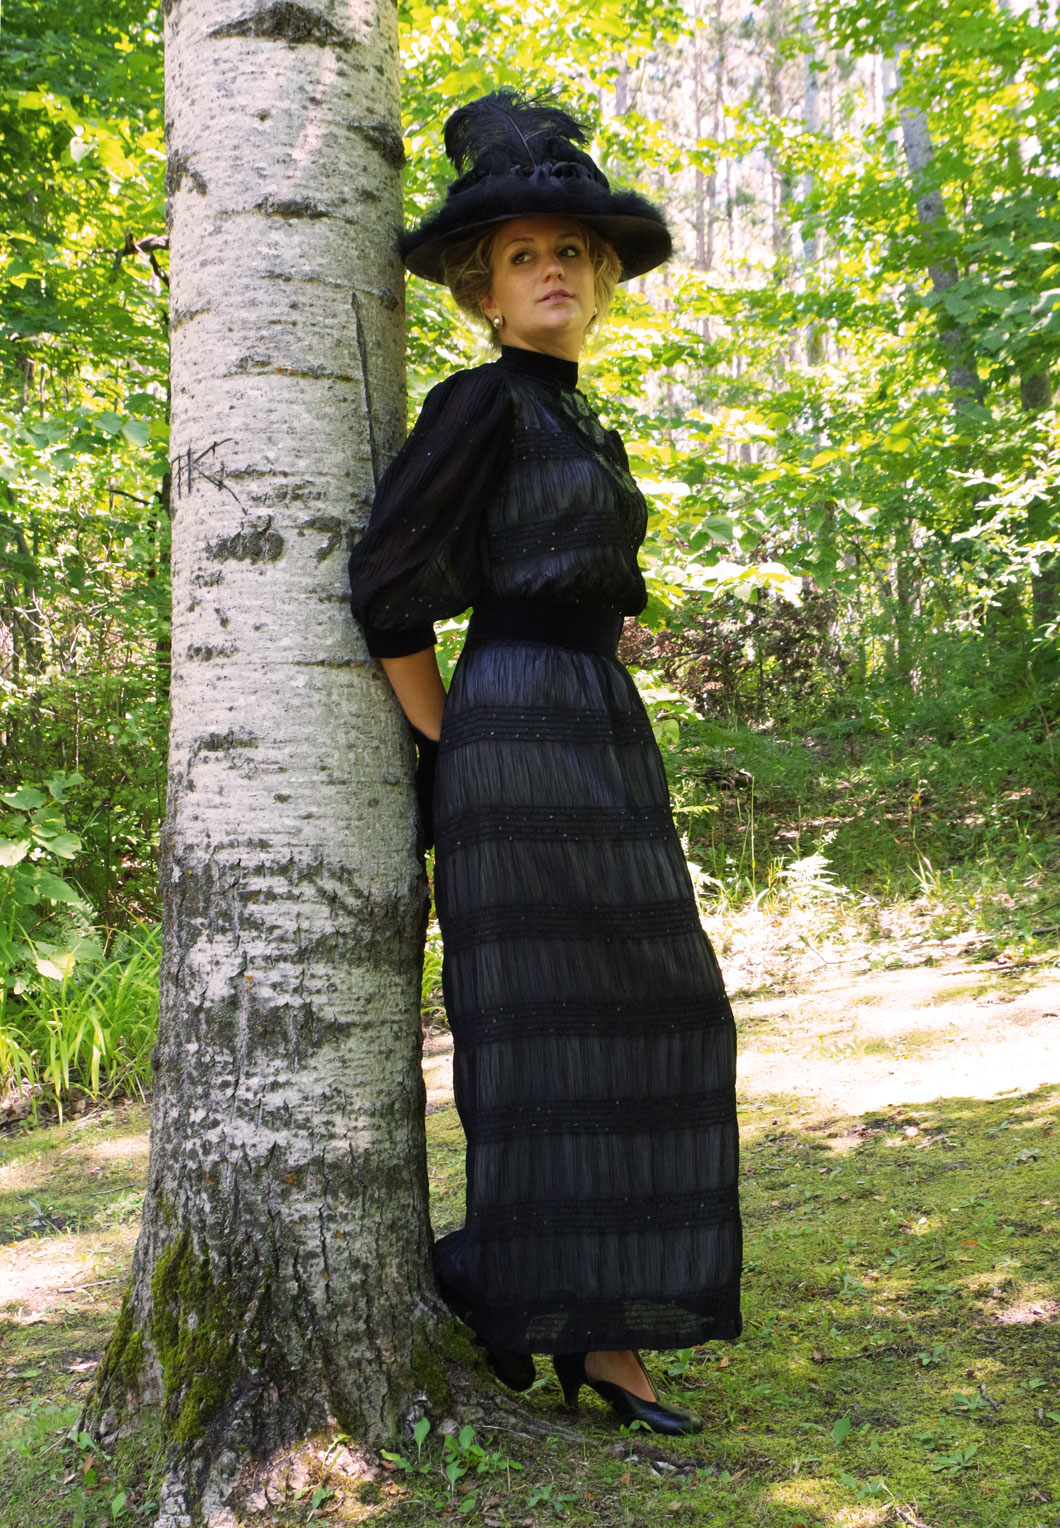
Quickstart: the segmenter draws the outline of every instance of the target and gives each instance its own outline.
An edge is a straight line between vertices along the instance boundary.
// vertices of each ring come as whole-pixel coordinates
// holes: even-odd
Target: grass
[[[718,913],[737,915],[750,904],[767,911],[841,912],[848,927],[877,925],[893,910],[918,918],[935,938],[968,930],[985,933],[1024,953],[1054,939],[1060,927],[1060,780],[1051,736],[1033,737],[996,722],[973,736],[953,736],[945,742],[878,732],[851,739],[822,730],[783,740],[767,729],[701,721],[682,725],[680,744],[666,754],[676,819],[691,861],[699,866],[706,899]]]
[[[654,1366],[677,1399],[702,1413],[708,1428],[698,1439],[666,1440],[624,1431],[587,1391],[578,1419],[566,1414],[548,1363],[528,1398],[511,1398],[481,1369],[463,1377],[455,1416],[425,1418],[431,1425],[353,1475],[336,1467],[334,1446],[310,1449],[265,1513],[239,1515],[239,1524],[374,1523],[403,1528],[454,1521],[484,1526],[565,1523],[577,1528],[660,1528],[664,1523],[780,1528],[926,1523],[931,1528],[1055,1528],[1060,1507],[1060,1089],[1000,1100],[953,1099],[853,1117],[809,1107],[800,1095],[744,1097],[742,1187],[746,1222],[745,1333],[741,1341],[659,1356]],[[5,1528],[70,1528],[153,1521],[159,1446],[149,1425],[125,1438],[113,1460],[70,1434],[88,1374],[114,1318],[123,1284],[94,1282],[127,1269],[133,1226],[129,1209],[144,1180],[143,1109],[124,1108],[58,1127],[10,1130],[0,1146],[4,1267],[16,1274],[42,1256],[87,1257],[94,1287],[2,1313],[0,1523]],[[462,1215],[462,1138],[454,1110],[442,1107],[428,1118],[434,1223],[442,1231]]]
[[[73,1100],[126,1095],[144,1097],[150,1081],[150,1057],[157,1033],[160,927],[142,926],[118,937],[108,957],[97,964],[76,964],[62,979],[42,975],[16,995],[0,989],[0,1080],[21,1105],[35,1113],[42,1102],[60,1113]]]

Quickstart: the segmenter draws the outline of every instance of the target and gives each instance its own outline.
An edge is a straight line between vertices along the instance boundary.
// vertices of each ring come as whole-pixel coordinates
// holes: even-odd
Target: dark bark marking
[[[355,319],[356,338],[365,398],[365,407],[373,474],[373,485],[377,489],[380,475],[377,444],[373,422],[373,409],[369,378],[367,346],[359,301],[355,290],[350,296]]]
[[[194,480],[201,479],[229,493],[242,510],[243,506],[238,496],[226,481],[226,464],[221,460],[217,473],[208,472],[203,465],[207,457],[214,459],[217,448],[231,442],[233,438],[228,437],[196,452],[190,446],[170,459],[172,481],[178,501],[185,492],[191,493]]]
[[[212,38],[251,37],[284,41],[293,45],[312,45],[348,49],[353,46],[354,39],[340,31],[322,14],[307,7],[284,0],[279,1],[231,22],[225,23],[206,34]]]
[[[250,372],[267,370],[271,366],[272,360],[270,355],[260,352],[252,352],[241,356],[235,363],[230,374],[245,374]]]
[[[308,199],[292,199],[282,200],[266,197],[256,205],[254,210],[261,211],[267,216],[278,216],[291,219],[321,219],[334,215],[332,210]]]
[[[210,311],[210,308],[200,307],[201,308],[172,309],[170,313],[169,328],[171,333],[176,329],[192,319]]]
[[[353,121],[350,125],[353,132],[366,141],[380,156],[386,165],[394,169],[401,169],[406,161],[402,138],[398,132],[384,124]]]
[[[205,554],[211,561],[223,561],[230,560],[260,563],[278,560],[282,556],[284,548],[284,538],[277,532],[270,530],[271,517],[265,517],[264,523],[249,530],[242,530],[231,536],[206,543]]]
[[[401,297],[389,287],[384,287],[377,289],[365,289],[371,291],[373,295],[377,296],[386,310],[392,312],[401,307]]]
[[[255,747],[259,739],[248,732],[231,729],[224,733],[213,732],[205,734],[196,741],[191,750],[190,758],[193,760],[203,753],[226,752],[236,749]]]
[[[200,661],[211,661],[215,658],[231,656],[237,649],[233,644],[223,644],[216,646],[205,644],[191,644],[186,650],[186,656],[189,660]]]
[[[172,196],[181,186],[185,178],[190,179],[195,190],[204,196],[208,190],[207,184],[201,173],[193,167],[185,155],[173,151],[168,157],[164,184],[165,196]]]
[[[299,532],[300,536],[305,530],[316,530],[329,537],[324,546],[318,549],[314,555],[318,563],[326,560],[341,544],[343,536],[343,524],[337,516],[317,515],[299,523]]]

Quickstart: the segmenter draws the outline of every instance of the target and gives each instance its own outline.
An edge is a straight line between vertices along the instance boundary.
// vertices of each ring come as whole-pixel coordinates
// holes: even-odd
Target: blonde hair
[[[452,245],[443,256],[445,280],[459,308],[478,325],[485,327],[492,345],[500,349],[501,336],[481,310],[480,301],[490,292],[493,275],[492,264],[495,241],[503,225],[496,225],[479,236]],[[621,273],[621,263],[613,248],[587,225],[573,217],[570,224],[584,241],[586,253],[593,271],[596,313],[586,328],[586,335],[604,321],[614,296]]]

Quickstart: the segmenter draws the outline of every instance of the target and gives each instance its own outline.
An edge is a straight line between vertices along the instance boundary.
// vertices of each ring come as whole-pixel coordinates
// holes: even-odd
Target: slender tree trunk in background
[[[722,9],[722,0],[715,0],[714,11],[714,28],[716,53],[712,127],[712,136],[715,143],[721,145],[725,132],[725,121],[724,112],[727,62],[727,42]],[[709,204],[709,212],[707,221],[705,255],[705,269],[710,270],[714,269],[717,222],[718,218],[718,184],[717,163],[715,159],[708,181],[707,189]]]
[[[418,995],[425,890],[415,851],[408,745],[380,666],[367,662],[348,613],[345,564],[352,533],[365,521],[376,477],[404,434],[402,280],[395,239],[401,216],[397,9],[392,0],[323,0],[315,9],[235,0],[171,0],[166,6],[167,121],[172,273],[173,659],[169,793],[162,852],[164,947],[148,1192],[130,1292],[87,1414],[106,1437],[129,1399],[159,1404],[172,1454],[157,1523],[178,1528],[198,1509],[207,1520],[234,1521],[224,1505],[245,1460],[336,1420],[352,1436],[375,1441],[394,1433],[413,1393],[413,1344],[431,1306]]]
[[[699,0],[693,0],[693,83],[695,130],[697,146],[703,135],[703,29]],[[695,261],[696,269],[702,271],[708,270],[707,255],[707,182],[701,167],[697,165],[695,176],[695,212],[694,219],[696,248]]]
[[[1031,578],[1032,625],[1036,628],[1055,622],[1060,615],[1060,561],[1054,553],[1054,559]],[[1037,413],[1053,407],[1053,392],[1051,376],[1047,369],[1032,370],[1028,369],[1020,375],[1020,402],[1025,411]],[[1029,531],[1033,540],[1044,539],[1052,527],[1054,507],[1039,498],[1028,506]]]
[[[709,176],[697,165],[695,177],[695,211],[696,269],[706,272],[713,269],[717,212],[717,147]],[[700,0],[693,0],[693,81],[696,145],[703,139],[703,120],[705,108],[704,62],[704,37],[706,30],[701,14]],[[721,127],[724,58],[724,41],[721,12],[721,0],[714,0],[714,44],[716,60],[712,114],[712,137],[716,146],[720,141]],[[709,343],[711,339],[710,316],[704,316],[699,327],[704,341]]]
[[[789,209],[792,188],[789,174],[777,150],[771,147],[767,152],[773,172],[772,223],[772,246],[778,286],[784,286],[790,271],[792,254]],[[784,120],[782,44],[786,41],[789,25],[786,0],[767,0],[765,39],[768,45],[768,54],[764,64],[766,92],[770,115],[778,124]]]
[[[913,676],[913,641],[912,637],[915,608],[919,592],[919,581],[914,549],[908,529],[903,526],[895,535],[894,553],[895,563],[893,608],[895,625],[894,670],[896,677],[907,680]]]
[[[615,117],[623,117],[629,109],[629,74],[628,63],[623,56],[616,81],[615,90]]]
[[[940,189],[926,186],[928,169],[934,158],[934,148],[926,115],[923,111],[903,108],[900,113],[903,147],[916,197],[917,217],[922,227],[942,231],[947,225],[945,205]],[[946,360],[947,379],[958,413],[982,401],[982,387],[975,361],[974,346],[964,325],[949,322],[944,306],[939,308],[939,334]],[[945,258],[930,263],[928,271],[934,292],[941,297],[958,283],[959,274],[955,261]],[[900,68],[896,57],[895,68],[896,89],[900,84]]]
[[[817,137],[821,130],[819,65],[813,15],[807,0],[800,0],[800,27],[805,40],[804,63],[804,92],[803,119],[807,134]],[[806,360],[810,366],[822,364],[825,358],[823,337],[819,328],[811,322],[806,329]],[[801,238],[803,271],[813,273],[819,257],[819,238],[815,229]],[[799,191],[802,198],[809,198],[813,188],[813,174],[808,172],[802,176]]]

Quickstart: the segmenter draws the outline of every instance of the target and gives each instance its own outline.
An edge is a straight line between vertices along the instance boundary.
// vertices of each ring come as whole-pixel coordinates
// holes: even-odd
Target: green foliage
[[[0,1080],[37,1102],[38,1096],[48,1095],[62,1116],[63,1107],[78,1097],[144,1096],[150,1084],[151,1055],[157,1034],[160,931],[157,926],[128,930],[116,940],[108,958],[61,971],[51,959],[40,958],[40,977],[7,998],[0,1008]]]
[[[71,973],[77,960],[97,958],[102,951],[92,935],[92,908],[69,882],[55,872],[73,860],[81,848],[80,840],[68,831],[64,813],[68,792],[81,783],[81,777],[55,774],[42,789],[26,785],[0,795],[7,812],[0,820],[0,1017],[9,993],[24,994],[33,973],[59,981]]]
[[[168,424],[160,34],[157,11],[147,3],[89,1],[72,9],[53,0],[18,0],[6,7],[0,37],[0,755],[0,781],[77,771],[85,780],[72,826],[83,847],[73,878],[107,927],[155,913],[154,844],[161,806],[168,683]]]

